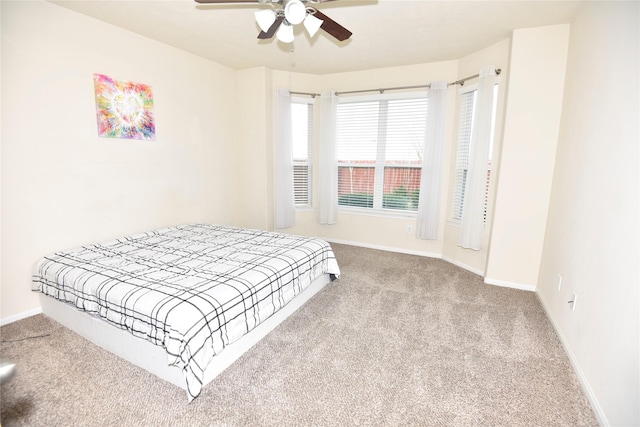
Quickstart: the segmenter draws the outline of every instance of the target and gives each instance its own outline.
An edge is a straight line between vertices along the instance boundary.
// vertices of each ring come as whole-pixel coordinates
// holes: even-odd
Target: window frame
[[[295,121],[292,114],[292,152],[293,194],[295,209],[300,210],[311,209],[313,206],[313,139],[314,131],[313,127],[314,119],[314,112],[315,98],[292,96],[290,100],[292,108],[294,104],[307,106],[307,139],[306,143],[307,151],[307,155],[306,160],[295,160],[293,146],[296,142],[295,141],[296,134],[293,130],[293,126],[295,126]],[[298,187],[296,184],[296,167],[307,167],[306,181],[307,180],[306,190],[307,196],[306,203],[298,203],[299,198],[297,192]]]
[[[374,164],[365,166],[356,160],[345,163],[336,159],[338,171],[342,168],[347,167],[355,168],[365,167],[374,169],[374,190],[372,207],[348,205],[339,204],[338,208],[342,212],[367,216],[394,218],[417,218],[417,199],[415,210],[389,208],[384,206],[383,198],[385,169],[390,166],[385,164],[385,157],[387,123],[378,123],[376,151]],[[423,90],[414,90],[405,92],[383,93],[372,95],[362,95],[341,97],[338,104],[376,102],[383,102],[386,109],[389,101],[420,99],[426,100],[428,109],[428,92]],[[417,167],[413,166],[395,165],[394,168],[417,168],[422,172],[423,162]],[[339,152],[338,136],[336,134],[336,151]],[[336,122],[336,133],[339,126]],[[424,146],[424,140],[421,145]]]
[[[463,207],[464,205],[464,181],[459,184],[459,166],[461,153],[460,150],[460,134],[463,130],[461,128],[463,96],[471,92],[477,92],[478,88],[478,83],[466,85],[458,89],[458,106],[456,132],[456,144],[452,184],[453,182],[453,192],[451,206],[451,212],[448,219],[449,223],[455,226],[460,226]],[[485,227],[490,213],[489,198],[495,179],[492,179],[494,165],[493,156],[495,145],[495,135],[497,120],[497,109],[499,90],[499,85],[497,79],[494,85],[492,120],[490,140],[489,158],[487,168],[487,176],[485,198],[484,221]],[[468,171],[468,160],[470,148],[470,141],[473,128],[473,119],[471,119],[469,134],[469,139],[466,143],[467,147],[465,154],[467,161],[467,167],[462,170]],[[476,102],[474,98],[472,114],[475,115]]]

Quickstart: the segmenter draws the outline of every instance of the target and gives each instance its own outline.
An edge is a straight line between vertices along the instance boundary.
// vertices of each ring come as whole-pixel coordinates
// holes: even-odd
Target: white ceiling
[[[322,30],[311,40],[301,25],[297,25],[295,42],[291,45],[280,43],[275,37],[269,40],[258,40],[257,35],[260,30],[254,19],[254,11],[269,7],[253,3],[225,5],[201,5],[192,0],[140,0],[136,1],[91,0],[53,1],[59,5],[236,69],[265,66],[271,69],[323,74],[457,59],[509,37],[513,29],[557,24],[571,22],[579,3],[574,1],[467,1],[391,0],[340,0],[319,4],[318,9],[354,33],[348,41],[338,42]]]

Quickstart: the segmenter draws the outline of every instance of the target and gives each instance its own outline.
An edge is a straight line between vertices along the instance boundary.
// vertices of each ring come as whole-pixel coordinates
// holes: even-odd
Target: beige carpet
[[[2,426],[107,426],[345,426],[412,425],[429,426],[565,426],[598,425],[554,330],[534,293],[485,285],[479,277],[440,260],[333,244],[342,270],[341,280],[332,283],[206,387],[200,396],[189,405],[186,392],[99,348],[41,314],[1,327],[1,357],[18,363],[16,375],[1,387]]]

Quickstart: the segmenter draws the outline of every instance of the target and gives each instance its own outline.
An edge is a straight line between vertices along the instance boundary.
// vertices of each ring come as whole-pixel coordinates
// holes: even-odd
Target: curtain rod
[[[395,87],[375,89],[370,89],[350,91],[340,92],[336,92],[336,95],[353,94],[357,93],[372,92],[377,92],[384,93],[385,91],[394,90],[416,89],[421,88],[429,88],[432,86],[429,84],[425,85],[407,86],[399,87]],[[463,85],[467,81],[479,77],[479,73],[447,84],[449,86],[458,85]],[[498,75],[501,73],[501,69],[495,69],[496,75]]]
[[[425,85],[406,86],[398,87],[394,87],[375,89],[370,89],[349,91],[339,92],[335,92],[336,96],[340,95],[349,94],[363,93],[368,92],[377,92],[384,93],[385,91],[396,90],[416,89],[421,88],[429,88],[431,87],[430,83]],[[464,85],[465,82],[472,79],[478,78],[480,74],[476,74],[453,82],[447,84],[448,86],[459,85]],[[299,95],[310,96],[314,98],[321,95],[320,94],[307,92],[300,92],[290,91],[290,95]],[[495,69],[496,75],[501,75],[501,69]]]
[[[479,76],[479,74],[475,74],[475,75],[464,78],[451,83],[448,83],[448,86],[457,85],[457,84],[464,85],[465,82],[472,79],[480,77]],[[500,68],[496,68],[495,71],[496,75],[500,75],[501,74],[501,70]]]
[[[315,96],[320,96],[320,94],[314,93],[303,92],[299,92],[289,91],[290,95],[299,95],[310,96],[313,98],[317,97]]]

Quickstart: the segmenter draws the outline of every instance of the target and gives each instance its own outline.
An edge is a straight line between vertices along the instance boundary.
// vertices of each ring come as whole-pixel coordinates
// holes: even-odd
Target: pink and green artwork
[[[105,75],[94,74],[94,81],[98,127],[98,133],[100,137],[106,137],[145,140],[155,140],[155,127],[153,113],[153,97],[151,87],[144,84],[116,80]]]

